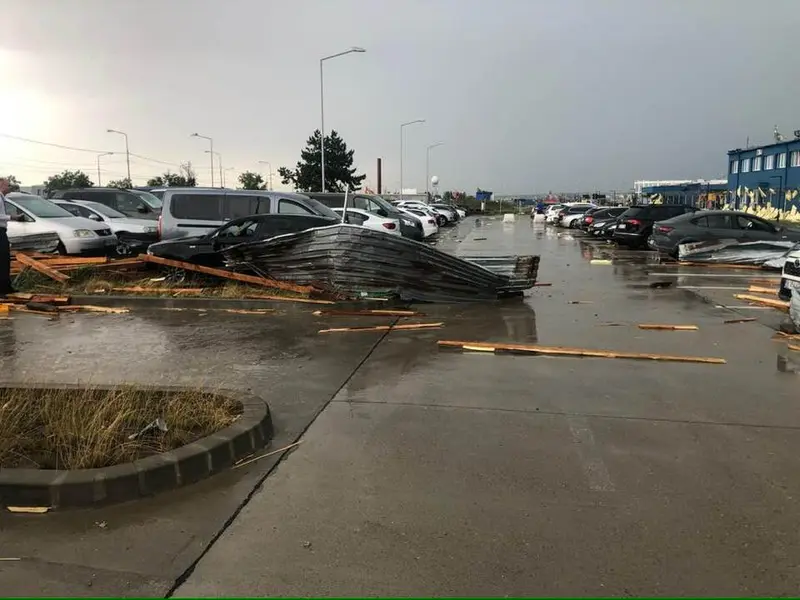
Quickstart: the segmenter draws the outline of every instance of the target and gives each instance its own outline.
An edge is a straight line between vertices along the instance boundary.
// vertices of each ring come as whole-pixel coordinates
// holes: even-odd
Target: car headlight
[[[144,227],[143,230],[144,233],[156,233],[157,231],[157,227]]]
[[[73,231],[74,237],[79,238],[84,238],[93,237],[96,235],[93,231],[86,229],[78,229]]]

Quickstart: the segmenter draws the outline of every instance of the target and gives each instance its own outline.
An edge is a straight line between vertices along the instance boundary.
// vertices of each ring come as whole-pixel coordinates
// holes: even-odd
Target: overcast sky
[[[0,133],[54,143],[120,153],[102,159],[105,179],[124,176],[123,138],[105,132],[111,127],[128,132],[132,152],[169,163],[192,160],[202,183],[209,184],[207,142],[188,136],[195,131],[214,138],[230,185],[239,171],[294,164],[307,137],[320,123],[319,58],[358,45],[368,51],[325,62],[326,129],[335,128],[355,152],[356,164],[372,187],[376,182],[376,157],[383,157],[385,188],[399,188],[399,123],[423,117],[427,123],[406,128],[404,186],[425,189],[425,145],[443,140],[445,144],[431,151],[431,174],[440,176],[442,189],[489,189],[501,194],[554,190],[629,189],[634,179],[711,178],[725,175],[727,149],[770,140],[775,123],[787,136],[800,127],[797,38],[800,27],[800,1],[745,2],[729,0],[0,0],[0,71],[4,88],[0,100]],[[12,172],[28,185],[70,166],[83,168],[96,180],[96,155],[47,147],[0,137],[0,172]],[[168,168],[136,157],[131,165],[135,184]]]

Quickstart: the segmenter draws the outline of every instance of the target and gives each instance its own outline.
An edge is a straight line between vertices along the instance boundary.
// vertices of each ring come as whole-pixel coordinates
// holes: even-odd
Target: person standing
[[[5,208],[5,195],[9,190],[9,184],[8,180],[4,178],[0,178],[0,297],[4,297],[14,291],[11,284],[11,276],[10,272],[11,260],[11,255],[10,246],[7,234],[7,225],[10,218],[7,214]]]

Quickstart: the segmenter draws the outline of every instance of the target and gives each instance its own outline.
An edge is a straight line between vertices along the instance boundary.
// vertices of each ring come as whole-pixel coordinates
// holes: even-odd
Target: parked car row
[[[214,232],[243,218],[261,215],[295,215],[318,218],[309,222],[329,224],[343,222],[421,241],[436,234],[441,226],[455,223],[466,214],[450,205],[403,202],[394,205],[378,195],[355,193],[349,194],[346,215],[344,209],[345,195],[341,193],[317,193],[299,194],[261,190],[238,190],[214,188],[160,188],[127,190],[97,187],[54,191],[48,199],[18,192],[6,195],[5,207],[12,220],[9,224],[9,235],[18,237],[46,233],[56,233],[59,240],[57,251],[64,254],[113,254],[125,256],[138,254],[157,242],[178,239],[199,239],[214,234],[214,240],[229,238]],[[267,219],[257,231],[282,231],[306,223],[300,219]]]
[[[682,204],[653,204],[624,207],[597,207],[581,204],[550,207],[545,217],[552,223],[566,227],[581,229],[593,237],[600,237],[630,248],[649,248],[674,257],[678,256],[678,247],[683,244],[721,240],[737,240],[741,242],[768,241],[800,241],[800,230],[776,225],[754,215],[742,212],[718,210],[712,211]]]

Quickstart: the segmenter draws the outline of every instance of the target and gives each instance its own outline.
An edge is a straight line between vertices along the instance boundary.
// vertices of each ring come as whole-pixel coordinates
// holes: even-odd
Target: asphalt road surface
[[[537,253],[542,256],[539,280],[553,285],[533,289],[526,298],[491,304],[422,307],[429,321],[445,321],[443,330],[317,335],[321,327],[367,324],[366,319],[314,317],[311,307],[287,307],[273,316],[199,314],[188,312],[139,311],[124,315],[84,315],[52,323],[24,317],[0,323],[0,379],[191,384],[247,388],[270,401],[276,421],[276,448],[298,439],[303,443],[279,460],[263,461],[170,494],[115,507],[35,516],[0,515],[3,556],[22,560],[0,563],[0,590],[9,595],[235,596],[314,595],[794,595],[800,586],[797,496],[798,378],[787,346],[770,339],[785,316],[772,310],[753,310],[732,297],[760,272],[678,268],[660,264],[653,254],[621,251],[522,218],[515,224],[472,218],[444,236],[440,246],[461,254]],[[445,352],[436,347],[439,339],[512,342],[725,358],[725,365]],[[698,331],[642,331],[639,323],[693,324]],[[723,324],[740,315],[757,317],[757,322]],[[653,281],[672,281],[667,289],[650,288]]]

